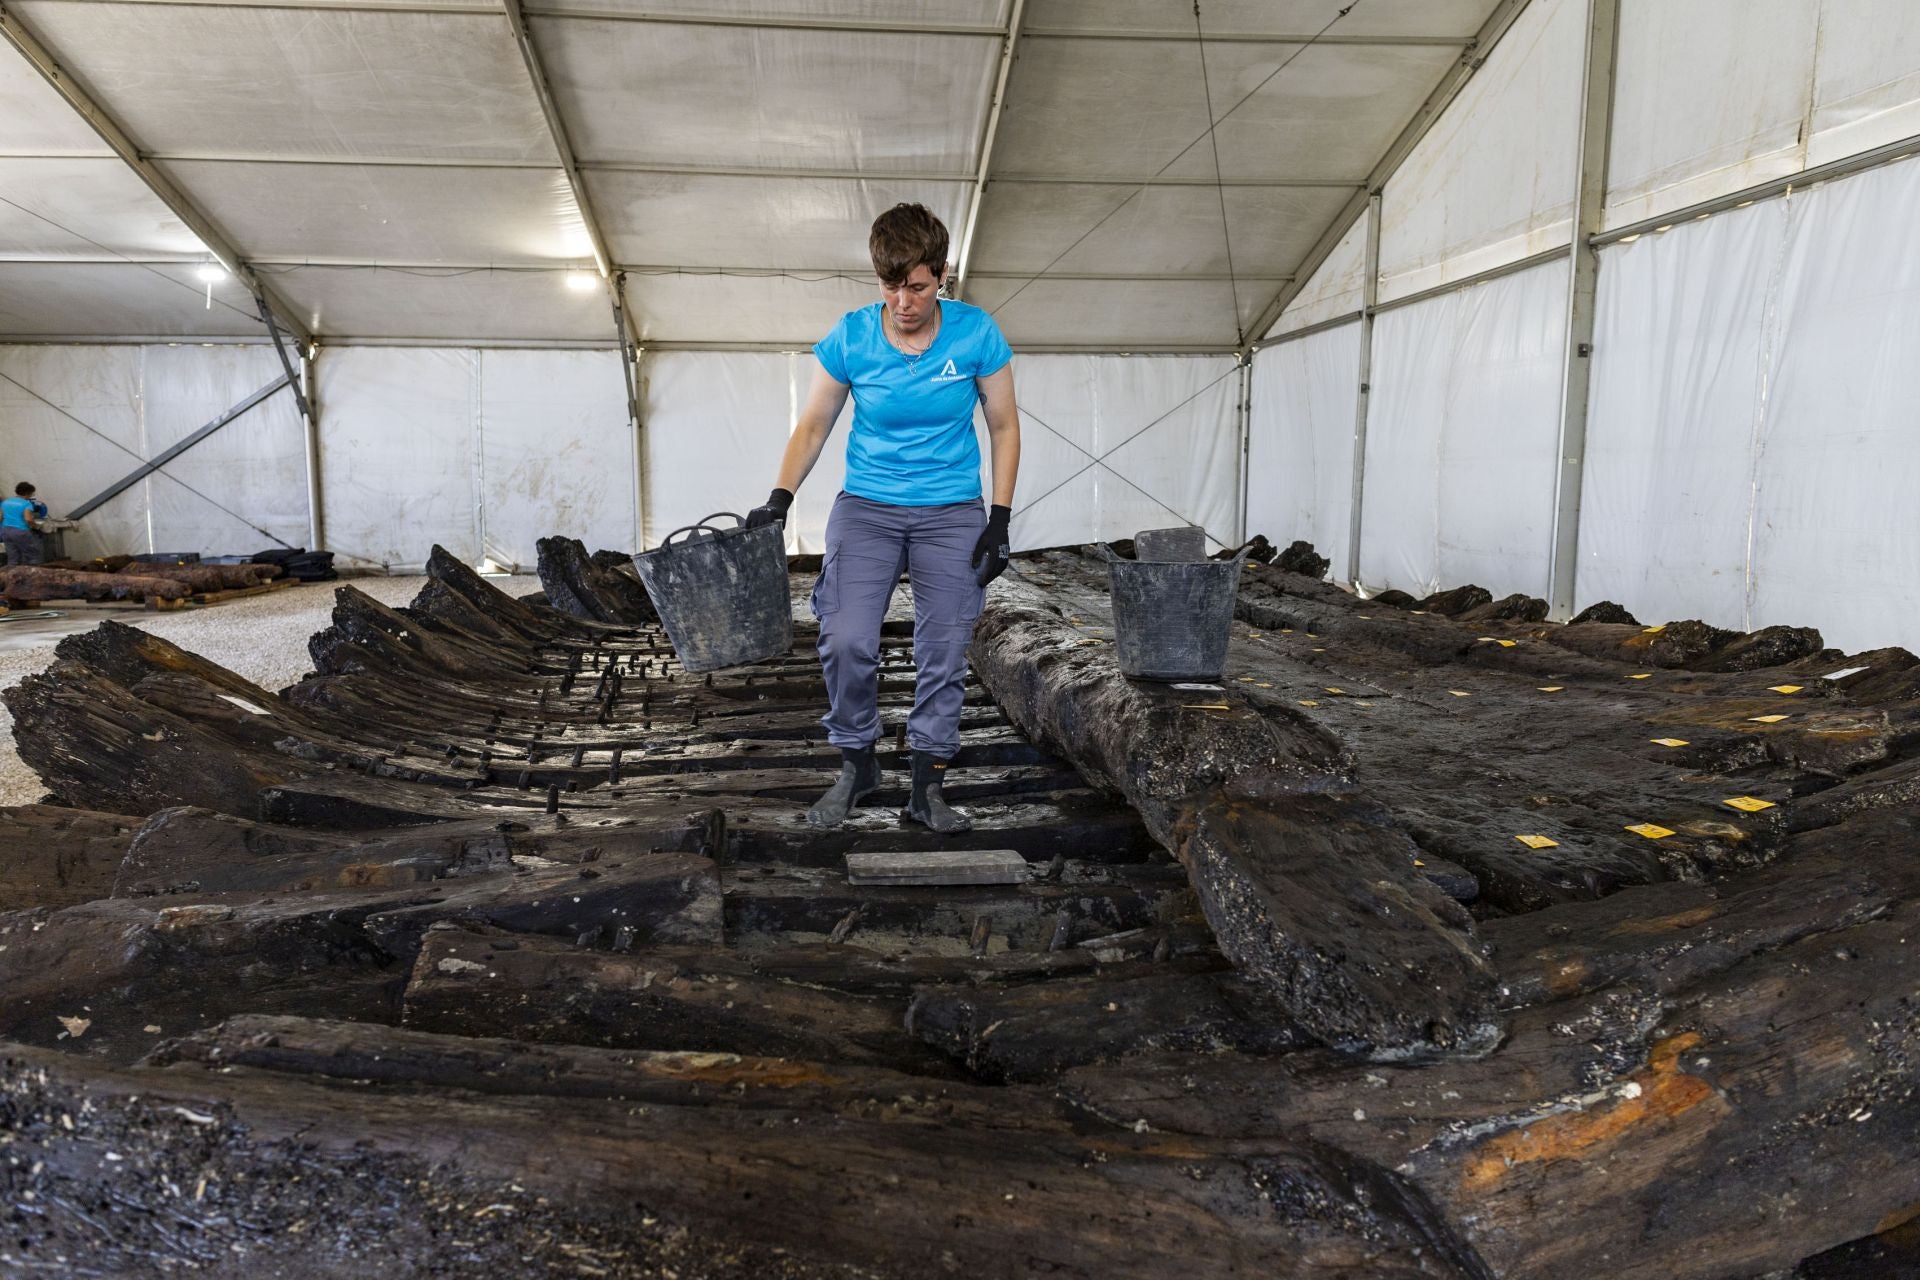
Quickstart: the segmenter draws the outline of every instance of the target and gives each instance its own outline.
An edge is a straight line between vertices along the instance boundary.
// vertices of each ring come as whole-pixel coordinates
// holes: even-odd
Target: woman
[[[849,313],[814,349],[819,364],[768,501],[748,515],[749,527],[784,520],[797,488],[814,466],[850,392],[855,408],[846,454],[846,481],[828,523],[824,566],[812,597],[831,711],[822,721],[844,760],[840,777],[807,814],[812,825],[835,826],[881,782],[874,746],[880,731],[876,692],[881,623],[903,569],[914,592],[916,692],[907,727],[913,773],[907,816],[945,834],[972,825],[944,801],[939,780],[958,747],[968,646],[986,585],[1008,565],[1008,528],[1019,457],[1019,429],[1008,346],[987,311],[938,297],[947,272],[948,229],[919,204],[900,204],[875,219],[868,242],[883,301]],[[992,456],[992,505],[982,511],[979,450],[972,422],[976,401],[985,411]]]
[[[23,481],[16,485],[14,495],[0,502],[0,542],[6,546],[8,564],[12,566],[43,564],[44,555],[39,531],[47,511],[46,507],[34,499],[35,485]]]

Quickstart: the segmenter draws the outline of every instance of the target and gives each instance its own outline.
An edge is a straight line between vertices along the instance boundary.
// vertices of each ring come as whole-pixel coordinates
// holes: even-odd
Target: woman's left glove
[[[990,509],[987,523],[972,553],[970,564],[976,571],[977,584],[983,587],[1005,572],[1010,560],[1009,529],[1011,510],[1008,506],[994,505]]]

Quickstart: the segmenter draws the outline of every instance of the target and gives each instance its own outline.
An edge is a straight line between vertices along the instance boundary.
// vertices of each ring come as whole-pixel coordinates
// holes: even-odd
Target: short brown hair
[[[950,233],[940,219],[923,205],[916,203],[899,203],[880,215],[872,225],[869,244],[873,267],[881,282],[888,285],[899,285],[909,277],[917,266],[925,265],[938,280],[946,269]]]

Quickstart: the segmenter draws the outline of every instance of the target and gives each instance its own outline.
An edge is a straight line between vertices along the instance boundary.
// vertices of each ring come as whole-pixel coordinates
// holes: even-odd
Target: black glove
[[[990,508],[987,524],[976,544],[969,562],[976,570],[977,583],[983,587],[1005,572],[1010,560],[1009,535],[1010,507],[995,505]]]
[[[746,527],[750,529],[773,523],[780,523],[783,527],[786,514],[794,499],[794,494],[790,491],[780,488],[774,488],[765,504],[754,508],[747,514]]]

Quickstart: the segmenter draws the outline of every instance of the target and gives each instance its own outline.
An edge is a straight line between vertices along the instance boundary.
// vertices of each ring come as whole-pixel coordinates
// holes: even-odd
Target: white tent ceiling
[[[612,342],[615,328],[605,293],[565,290],[564,273],[593,266],[596,235],[621,270],[639,338],[649,344],[806,344],[871,293],[864,224],[899,199],[928,203],[960,237],[977,197],[980,211],[964,288],[1025,347],[1231,348],[1283,288],[1496,7],[1496,0],[1363,0],[1340,17],[1343,0],[1201,0],[1201,41],[1185,0],[865,0],[534,0],[523,11],[564,139],[550,125],[503,0],[278,0],[248,6],[184,0],[16,0],[5,10],[319,338]],[[0,338],[261,334],[250,300],[234,281],[216,287],[212,309],[192,271],[209,250],[19,51],[0,48]],[[990,132],[998,69],[1019,12],[1004,107]],[[562,162],[569,144],[591,207],[581,208]]]

